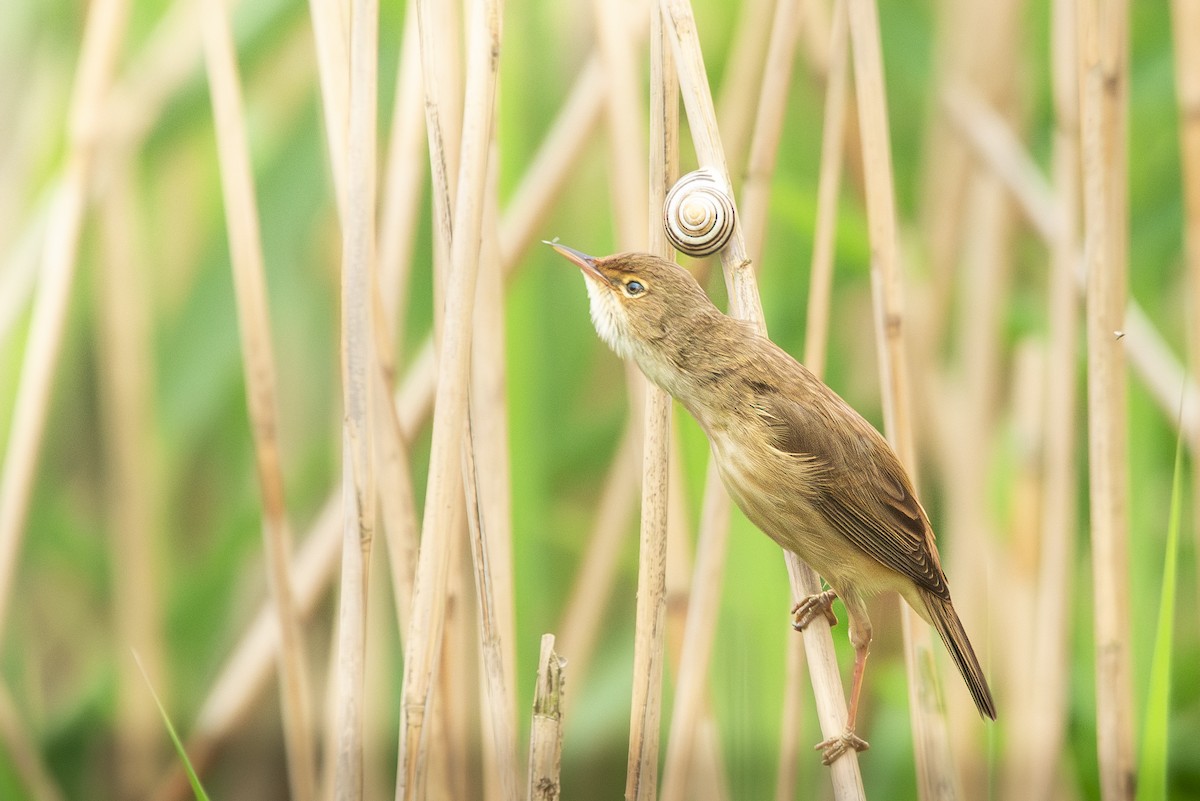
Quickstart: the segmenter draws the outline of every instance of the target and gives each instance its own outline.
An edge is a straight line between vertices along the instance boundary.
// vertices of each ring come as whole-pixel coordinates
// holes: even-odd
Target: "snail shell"
[[[706,256],[719,251],[729,240],[735,228],[734,205],[728,188],[723,179],[710,169],[700,169],[682,176],[675,184],[666,197],[664,205],[664,224],[667,236],[679,251],[692,256]]]

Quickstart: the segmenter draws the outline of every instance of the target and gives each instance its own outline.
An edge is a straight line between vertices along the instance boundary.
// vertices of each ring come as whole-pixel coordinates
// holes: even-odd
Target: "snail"
[[[720,250],[732,236],[735,224],[734,206],[728,186],[717,173],[709,169],[700,169],[683,175],[675,184],[666,197],[664,205],[664,225],[668,238],[679,251],[691,256],[707,256]]]

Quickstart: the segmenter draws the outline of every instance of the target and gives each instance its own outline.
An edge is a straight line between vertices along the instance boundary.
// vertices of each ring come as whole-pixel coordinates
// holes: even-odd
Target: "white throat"
[[[595,329],[602,340],[623,359],[632,355],[625,332],[624,310],[620,306],[620,302],[611,291],[599,285],[596,280],[583,275],[590,302],[590,313]]]

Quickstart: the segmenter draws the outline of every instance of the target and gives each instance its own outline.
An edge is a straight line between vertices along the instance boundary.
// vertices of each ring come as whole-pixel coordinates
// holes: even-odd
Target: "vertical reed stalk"
[[[658,797],[657,783],[665,634],[665,591],[671,398],[660,389],[645,382],[641,526],[630,738],[625,797],[630,801],[647,801]],[[678,169],[678,88],[664,36],[662,15],[656,6],[650,6],[651,84],[649,194],[650,217],[647,242],[651,252],[670,259],[673,255],[661,222],[660,210]]]
[[[61,187],[50,208],[39,278],[0,481],[0,635],[4,629],[16,560],[19,552],[49,404],[48,399],[61,344],[98,143],[118,51],[122,43],[129,6],[128,0],[96,0],[89,8],[70,107],[67,157]]]
[[[350,21],[346,16],[347,5],[330,0],[309,0],[308,4],[313,32],[325,127],[336,201],[340,217],[345,223],[347,196],[347,144],[349,117],[349,82],[350,56],[349,51]]]
[[[1084,246],[1087,281],[1088,424],[1095,643],[1096,652],[1097,732],[1101,791],[1104,801],[1133,798],[1135,780],[1134,732],[1129,619],[1127,461],[1124,344],[1116,333],[1124,329],[1126,294],[1126,246],[1125,143],[1128,83],[1127,64],[1127,5],[1119,0],[1082,0],[1079,6],[1079,36]]]
[[[905,349],[899,256],[890,141],[877,9],[874,0],[848,0],[848,16],[867,192],[868,225],[872,251],[872,283],[885,427],[889,440],[911,475],[917,475]],[[956,778],[950,758],[945,720],[936,700],[940,697],[935,673],[930,670],[934,658],[929,630],[912,610],[901,604],[919,793],[925,799],[955,795]]]
[[[719,125],[728,162],[733,165],[733,173],[738,173],[749,149],[755,116],[754,103],[768,69],[764,64],[764,57],[768,50],[767,42],[772,33],[772,22],[778,13],[776,0],[753,0],[744,3],[732,41],[716,104]],[[799,13],[799,2],[788,3],[796,8],[794,13]]]
[[[469,17],[468,71],[455,225],[450,246],[452,270],[448,278],[427,493],[416,584],[405,661],[397,799],[417,798],[426,764],[419,758],[430,687],[439,656],[444,612],[442,605],[448,569],[446,546],[459,496],[464,421],[466,417],[473,309],[478,272],[484,196],[494,114],[500,40],[501,10],[500,0],[474,0]],[[429,7],[424,1],[418,7],[426,82],[427,123],[436,121],[438,98],[430,94],[429,72],[432,66],[427,29]],[[445,155],[430,123],[428,130],[435,177]],[[449,237],[450,219],[439,217],[438,235]]]
[[[1024,797],[1033,801],[1049,801],[1060,796],[1060,758],[1065,740],[1070,679],[1071,609],[1077,530],[1075,495],[1077,468],[1075,463],[1076,427],[1059,421],[1072,421],[1077,406],[1076,389],[1077,370],[1078,302],[1074,286],[1078,255],[1079,183],[1079,131],[1075,0],[1055,0],[1052,9],[1052,76],[1055,105],[1053,165],[1054,186],[1060,209],[1061,226],[1052,244],[1048,300],[1049,344],[1046,365],[1043,429],[1047,434],[1042,457],[1041,548],[1035,611],[1034,663],[1039,665],[1038,679],[1030,683],[1029,725],[1021,746],[1028,754],[1027,768],[1020,776]]]
[[[688,0],[662,0],[664,24],[677,65],[681,90],[697,155],[701,164],[714,169],[728,181],[728,172],[721,144],[693,14]],[[847,711],[829,627],[818,622],[806,628],[804,635],[822,731],[828,736],[839,734],[845,729]],[[733,315],[754,323],[765,334],[765,328],[758,291],[740,225],[720,254]],[[856,753],[847,753],[830,767],[835,795],[839,800],[864,797]],[[819,581],[815,573],[790,552],[785,554],[794,596],[800,598],[819,591]]]
[[[563,732],[562,723],[565,693],[564,670],[567,662],[554,651],[554,635],[544,634],[541,641],[530,734],[529,763],[527,801],[558,801],[561,795],[560,772]]]
[[[268,582],[279,618],[281,641],[279,668],[281,700],[291,794],[302,801],[315,798],[315,744],[302,634],[295,610],[290,572],[291,534],[287,516],[278,439],[278,403],[261,240],[247,136],[242,115],[242,100],[231,28],[224,4],[211,2],[205,22],[205,50],[217,139],[219,160],[243,354],[247,400],[263,506],[263,534],[268,566]]]
[[[373,285],[376,235],[375,216],[376,188],[376,106],[378,26],[378,0],[354,0],[349,10],[349,94],[346,151],[346,192],[342,233],[342,262],[343,510],[342,560],[337,635],[336,727],[337,757],[333,792],[337,801],[356,801],[362,797],[364,680],[367,625],[366,610],[370,556],[375,531],[376,481],[372,452],[374,438],[371,387],[372,372],[376,369]]]
[[[104,369],[98,371],[105,436],[109,531],[113,547],[112,559],[116,641],[139,654],[147,674],[157,683],[166,675],[163,650],[157,560],[160,544],[155,536],[159,465],[152,429],[153,363],[149,295],[141,252],[132,160],[123,153],[112,163],[109,197],[100,209],[105,256],[99,265],[102,277],[97,283],[97,340]],[[147,792],[157,767],[162,723],[136,664],[118,647],[117,733],[118,781],[125,797],[142,796]]]

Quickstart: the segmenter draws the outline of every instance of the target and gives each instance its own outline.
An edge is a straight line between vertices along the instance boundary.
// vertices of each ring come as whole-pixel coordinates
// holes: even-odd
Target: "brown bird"
[[[797,630],[822,614],[835,624],[831,603],[840,597],[849,615],[849,636],[856,654],[846,731],[817,745],[828,765],[848,748],[863,750],[869,746],[853,731],[872,632],[865,600],[881,591],[896,591],[937,630],[966,683],[980,713],[995,720],[996,709],[983,672],[952,603],[929,520],[897,455],[875,428],[813,374],[750,324],[719,312],[689,272],[656,256],[630,252],[597,259],[557,243],[548,243],[584,272],[593,322],[599,335],[619,356],[633,358],[647,378],[678,400],[703,427],[727,490],[749,520],[780,545],[810,564],[832,589],[803,600],[793,610]]]

